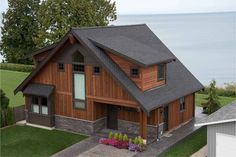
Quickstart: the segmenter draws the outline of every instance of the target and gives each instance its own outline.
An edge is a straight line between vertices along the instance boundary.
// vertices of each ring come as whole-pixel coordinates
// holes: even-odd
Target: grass
[[[7,97],[10,99],[9,106],[17,106],[22,105],[24,104],[24,100],[22,94],[20,92],[16,95],[13,94],[14,89],[27,77],[29,73],[13,71],[4,70],[0,70],[0,88],[5,92]]]
[[[171,148],[166,152],[159,157],[188,157],[200,149],[204,146],[206,145],[207,141],[207,131],[205,127],[203,127],[185,139],[175,146]]]
[[[86,138],[87,137],[82,135],[55,130],[48,130],[42,129],[26,126],[15,126],[17,125],[7,128],[1,130],[1,157],[32,157],[30,156],[39,157],[46,157],[56,153],[57,152],[64,149],[65,148]]]
[[[219,96],[220,100],[219,100],[221,104],[221,107],[226,105],[230,103],[235,100],[236,100],[236,98],[234,97],[229,97]],[[205,98],[208,96],[204,94],[196,94],[196,97],[195,102],[197,106],[201,106],[201,102],[202,103],[206,102]]]

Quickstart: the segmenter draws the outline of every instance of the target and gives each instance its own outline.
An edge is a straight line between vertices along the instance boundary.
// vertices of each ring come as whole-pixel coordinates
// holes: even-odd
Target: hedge
[[[8,107],[7,111],[6,112],[6,121],[7,125],[6,123],[7,127],[9,125],[11,125],[15,123],[14,120],[13,108],[12,107]],[[1,116],[0,114],[1,120],[1,127],[4,127],[3,121],[3,117],[2,112],[1,110]]]
[[[0,63],[0,69],[9,70],[15,71],[26,72],[31,72],[34,68],[34,66],[32,65],[19,64],[9,63]]]

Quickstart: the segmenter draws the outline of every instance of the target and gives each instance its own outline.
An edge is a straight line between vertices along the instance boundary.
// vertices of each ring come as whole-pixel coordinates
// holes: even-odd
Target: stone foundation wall
[[[106,127],[106,118],[99,119],[95,121],[90,121],[79,119],[67,117],[56,115],[55,118],[55,127],[61,129],[70,131],[77,132],[89,135],[93,134],[93,133],[102,129]]]
[[[139,123],[127,121],[125,120],[120,120],[119,118],[118,123],[118,130],[124,132],[132,134],[137,134],[138,136],[139,132]],[[157,138],[157,126],[153,126],[149,125],[147,127],[147,131],[148,137]]]

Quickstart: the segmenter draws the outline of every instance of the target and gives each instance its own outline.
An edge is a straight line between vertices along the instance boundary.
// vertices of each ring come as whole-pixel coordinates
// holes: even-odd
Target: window
[[[131,72],[129,73],[131,73],[131,77],[139,77],[139,69],[137,68],[131,68]]]
[[[179,99],[180,103],[180,110],[181,112],[185,111],[185,99],[186,98],[182,97]]]
[[[76,64],[74,64],[73,67],[73,71],[75,72],[84,73],[84,65]]]
[[[73,94],[74,98],[73,103],[74,101],[74,108],[80,109],[84,109],[86,108],[85,99],[85,77],[84,73],[85,69],[84,64],[84,56],[79,52],[75,52],[72,57],[73,65],[73,81],[74,89]]]
[[[32,103],[31,101],[32,107],[32,112],[37,113],[39,113],[39,98],[35,96],[32,96]]]
[[[48,115],[48,111],[47,98],[41,98],[41,110],[42,114]]]
[[[93,66],[93,74],[99,74],[100,72],[100,67],[95,66],[94,68]]]
[[[58,63],[58,70],[60,71],[64,71],[64,64],[60,63]]]
[[[157,65],[157,71],[158,69],[157,74],[158,81],[164,80],[165,78],[165,64],[161,64]]]
[[[31,101],[32,111],[34,113],[38,113],[39,115],[39,113],[43,114],[48,115],[48,107],[47,98],[44,97],[32,96],[32,103]]]

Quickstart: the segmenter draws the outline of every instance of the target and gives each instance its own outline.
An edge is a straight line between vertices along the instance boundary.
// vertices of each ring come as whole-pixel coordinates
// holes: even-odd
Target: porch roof
[[[33,83],[29,84],[24,90],[23,93],[27,95],[34,95],[48,97],[51,95],[54,89],[54,86],[50,85],[40,84]]]

